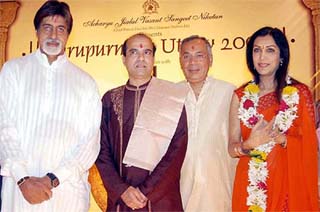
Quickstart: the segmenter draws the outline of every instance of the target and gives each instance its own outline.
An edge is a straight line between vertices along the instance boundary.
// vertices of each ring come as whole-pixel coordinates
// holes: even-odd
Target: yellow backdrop
[[[113,0],[65,0],[70,5],[74,20],[74,27],[69,39],[66,51],[72,61],[89,73],[96,79],[102,95],[106,90],[124,83],[127,79],[127,75],[121,60],[120,46],[127,37],[138,32],[145,32],[152,37],[157,46],[156,60],[157,74],[159,78],[175,81],[181,81],[183,77],[178,61],[178,50],[179,40],[187,36],[194,34],[206,36],[213,45],[214,63],[209,75],[240,85],[251,78],[246,68],[245,61],[245,41],[258,28],[268,25],[277,27],[284,30],[289,40],[291,49],[291,57],[290,72],[292,76],[309,85],[314,67],[311,16],[307,8],[298,0],[230,0],[226,1],[216,0],[127,0],[123,1]],[[17,17],[9,32],[7,47],[7,59],[15,58],[33,51],[37,48],[35,32],[33,25],[33,18],[36,11],[45,1],[33,0],[22,0],[19,7]],[[93,201],[91,211],[100,211]]]

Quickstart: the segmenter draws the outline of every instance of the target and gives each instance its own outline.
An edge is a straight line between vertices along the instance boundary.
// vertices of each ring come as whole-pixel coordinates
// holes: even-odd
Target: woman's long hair
[[[276,71],[275,75],[275,79],[277,82],[276,93],[278,101],[282,100],[281,99],[281,95],[283,88],[287,85],[286,80],[286,79],[288,72],[288,68],[290,56],[289,45],[287,40],[286,37],[282,31],[277,28],[268,27],[264,27],[253,33],[253,34],[250,38],[247,44],[246,53],[246,58],[247,64],[249,71],[253,74],[255,83],[259,84],[260,80],[260,76],[259,74],[254,67],[253,58],[252,54],[253,54],[254,41],[255,41],[257,37],[262,37],[268,35],[272,36],[276,44],[280,50],[280,61],[282,61],[279,65],[277,70]]]

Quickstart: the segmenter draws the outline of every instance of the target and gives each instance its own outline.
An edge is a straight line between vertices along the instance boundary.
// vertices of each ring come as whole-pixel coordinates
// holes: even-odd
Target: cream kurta
[[[186,105],[188,124],[188,145],[186,157],[182,168],[180,181],[182,198],[185,211],[190,212],[200,211],[199,212],[231,211],[232,188],[234,176],[235,167],[237,160],[230,157],[227,150],[228,142],[228,122],[230,102],[233,94],[234,86],[226,82],[207,77],[206,81],[197,100],[191,87],[186,101]]]
[[[33,54],[7,62],[0,73],[0,148],[1,174],[4,175],[2,191],[2,211],[6,212],[53,211],[57,212],[64,211],[73,212],[89,211],[89,195],[90,187],[87,181],[88,170],[94,162],[99,151],[99,131],[101,115],[101,102],[96,84],[90,76],[69,62],[64,54],[49,66],[46,57],[38,50]],[[40,204],[34,205],[29,204],[23,197],[16,183],[21,177],[30,176],[42,177],[49,172],[54,173],[59,179],[60,185],[53,189],[53,195],[51,199]]]

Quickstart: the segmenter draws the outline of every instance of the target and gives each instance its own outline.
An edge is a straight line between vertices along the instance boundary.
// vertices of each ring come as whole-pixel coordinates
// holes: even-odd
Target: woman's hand
[[[282,147],[286,147],[287,141],[286,135],[280,132],[279,128],[277,126],[276,129],[273,130],[271,134],[271,138],[272,137],[274,142],[282,146]]]
[[[257,123],[252,129],[252,130],[248,139],[244,142],[242,147],[247,150],[249,149],[253,149],[258,146],[275,140],[275,138],[280,136],[278,130],[279,129],[273,129],[272,130],[275,119],[274,117],[270,122],[265,121],[267,120],[261,119],[257,122]]]

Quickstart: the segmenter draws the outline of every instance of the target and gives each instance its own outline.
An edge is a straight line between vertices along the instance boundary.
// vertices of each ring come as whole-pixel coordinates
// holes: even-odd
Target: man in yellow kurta
[[[182,168],[180,184],[184,210],[188,212],[197,211],[205,212],[208,211],[231,211],[231,206],[232,188],[234,173],[234,169],[236,161],[229,156],[227,151],[228,139],[228,118],[230,101],[235,87],[229,83],[207,76],[208,71],[212,64],[212,56],[211,47],[206,38],[197,36],[192,36],[183,40],[180,47],[180,63],[186,79],[182,84],[187,84],[190,90],[187,96],[185,107],[186,105],[188,124],[188,144],[186,156]]]

